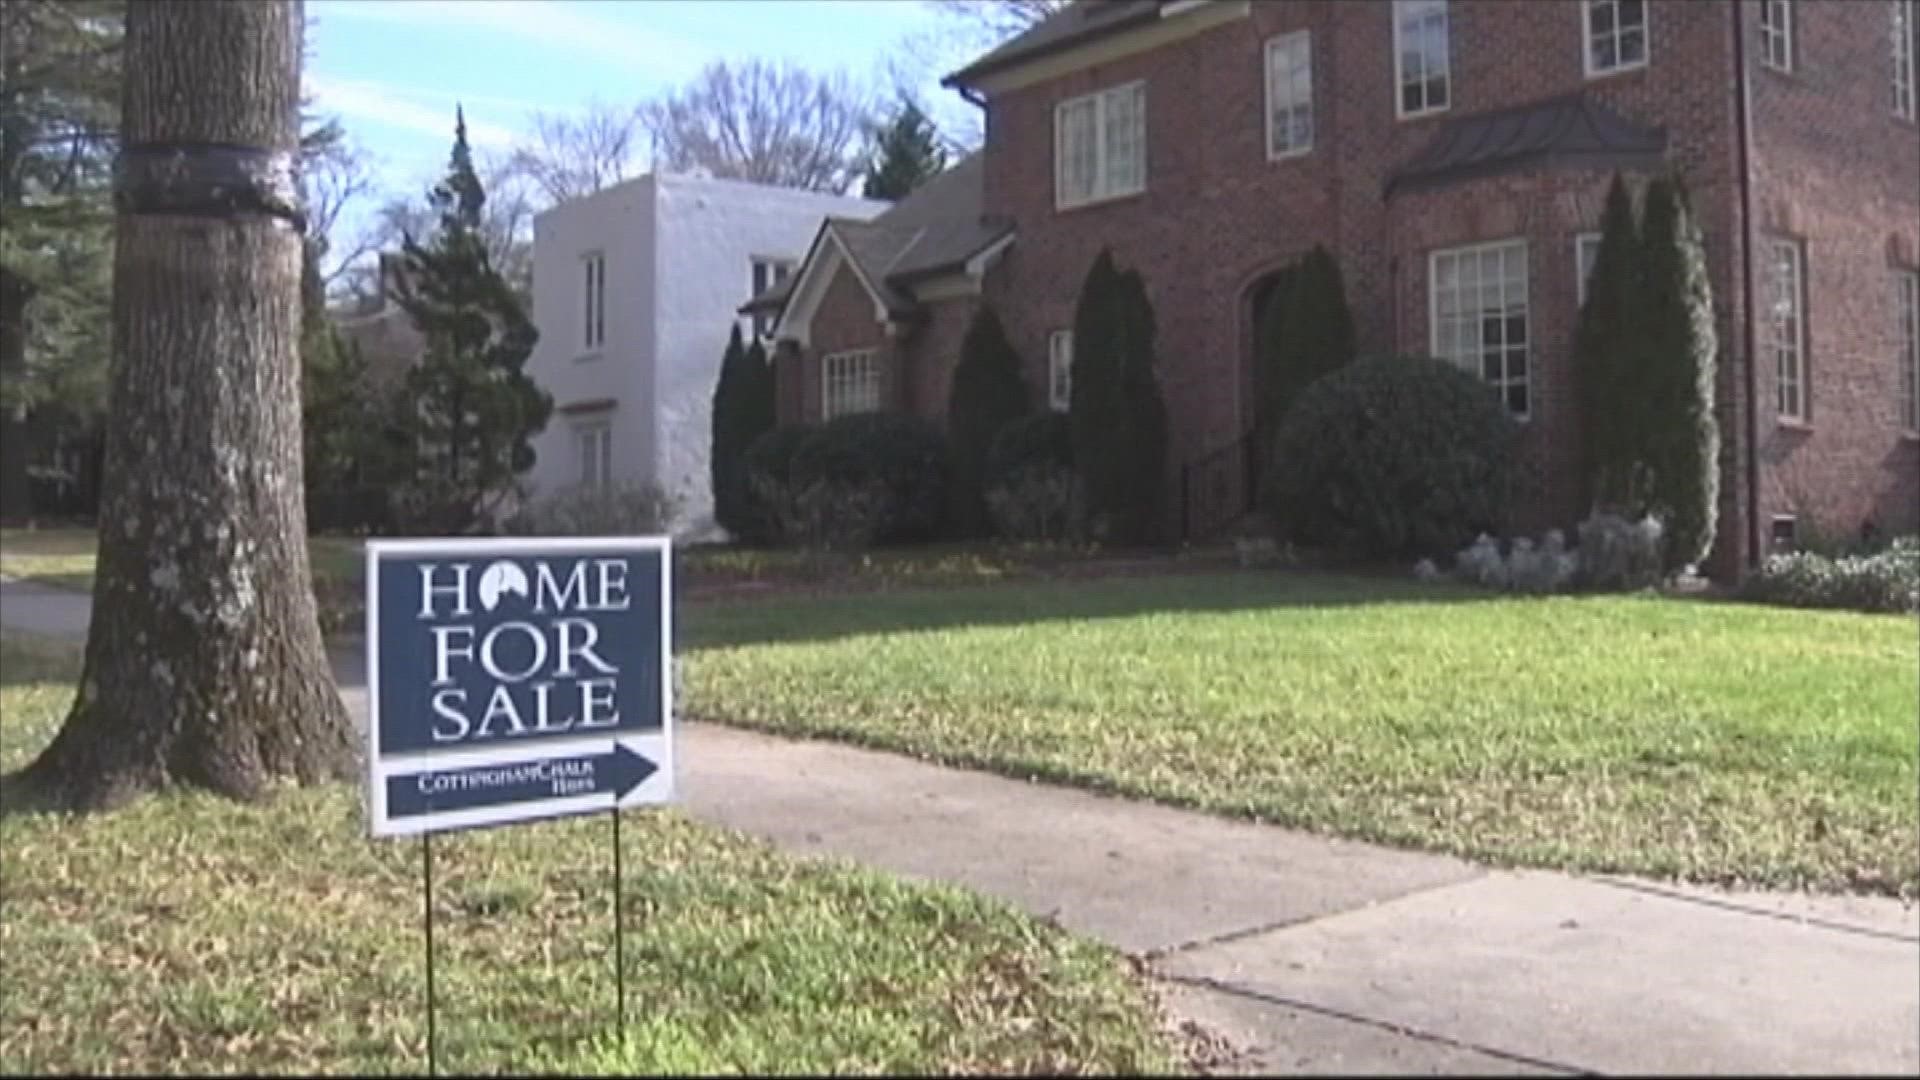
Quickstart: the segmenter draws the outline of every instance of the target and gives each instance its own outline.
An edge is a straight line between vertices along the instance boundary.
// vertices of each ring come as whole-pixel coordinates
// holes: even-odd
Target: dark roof
[[[1395,171],[1387,181],[1386,193],[1429,187],[1463,179],[1534,167],[1630,168],[1656,166],[1663,160],[1667,142],[1665,129],[1638,124],[1577,93],[1524,105],[1446,120],[1426,147]]]
[[[1011,221],[981,214],[983,158],[976,152],[869,221],[829,216],[822,228],[836,235],[859,271],[878,292],[888,309],[901,314],[916,306],[904,288],[917,280],[957,269],[1012,230]],[[795,274],[742,305],[742,312],[783,307],[800,275]]]
[[[965,85],[985,74],[1075,46],[1089,40],[1158,18],[1163,0],[1077,0],[1065,8],[997,47],[965,67],[941,80],[944,86]]]

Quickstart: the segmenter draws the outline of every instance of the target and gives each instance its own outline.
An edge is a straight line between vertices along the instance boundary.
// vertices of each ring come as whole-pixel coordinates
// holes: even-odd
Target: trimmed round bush
[[[786,425],[769,430],[753,440],[741,455],[739,467],[743,480],[741,499],[743,534],[741,538],[755,544],[771,544],[783,541],[777,518],[763,497],[768,483],[784,486],[789,482],[792,463],[799,448],[817,429],[809,425]]]
[[[882,492],[871,539],[879,544],[934,539],[944,523],[946,505],[947,453],[944,439],[936,428],[919,419],[905,415],[874,412],[840,417],[816,428],[794,449],[789,480],[801,489],[817,484],[846,491],[875,490]]]
[[[1037,468],[1071,470],[1073,462],[1071,431],[1067,413],[1049,411],[1018,418],[1000,427],[990,444],[986,460],[986,482],[989,488],[1012,482],[1018,473]]]
[[[1261,501],[1284,539],[1370,557],[1401,558],[1454,552],[1482,531],[1498,534],[1505,512],[1517,426],[1485,384],[1453,366],[1430,358],[1386,356],[1361,360],[1330,373],[1306,387],[1277,425]]]

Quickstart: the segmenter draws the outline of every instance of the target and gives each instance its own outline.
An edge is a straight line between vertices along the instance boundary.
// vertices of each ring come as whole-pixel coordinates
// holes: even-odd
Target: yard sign
[[[367,545],[368,817],[374,837],[428,833],[577,814],[669,800],[673,785],[670,655],[670,545],[665,537],[570,539],[473,539],[370,541]]]

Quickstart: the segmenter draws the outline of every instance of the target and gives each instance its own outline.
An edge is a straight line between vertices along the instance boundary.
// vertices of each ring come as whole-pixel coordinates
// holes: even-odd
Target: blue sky
[[[528,128],[529,113],[575,110],[592,99],[627,105],[684,82],[711,60],[752,56],[793,59],[810,67],[878,78],[888,57],[898,55],[903,42],[942,19],[920,0],[307,0],[310,25],[305,81],[321,112],[338,115],[348,133],[372,158],[381,193],[411,193],[428,185],[446,164],[456,101],[464,103],[470,138],[478,150],[503,150]],[[928,67],[920,89],[936,105],[953,94],[936,86],[942,71]]]

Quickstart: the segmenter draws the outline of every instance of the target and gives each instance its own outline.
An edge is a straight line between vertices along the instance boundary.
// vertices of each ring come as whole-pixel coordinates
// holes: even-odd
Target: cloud
[[[523,114],[529,106],[500,99],[471,98],[459,99],[454,95],[433,91],[424,91],[375,81],[334,78],[309,71],[305,81],[321,112],[333,112],[363,123],[376,124],[451,141],[456,100],[465,100],[469,142],[477,147],[505,150],[517,140],[513,129],[475,117],[475,106],[512,107]]]
[[[698,44],[629,20],[604,18],[594,12],[618,6],[560,0],[386,0],[378,2],[310,3],[308,9],[320,17],[430,27],[442,31],[461,26],[491,31],[520,43],[537,42],[576,54],[589,54],[639,68],[652,75],[678,79],[696,71],[701,57],[709,51]]]

